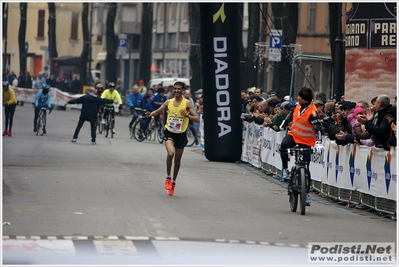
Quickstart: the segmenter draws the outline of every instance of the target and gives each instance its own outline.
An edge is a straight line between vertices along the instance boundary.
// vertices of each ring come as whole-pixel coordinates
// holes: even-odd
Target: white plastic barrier
[[[344,146],[338,145],[333,141],[323,137],[323,143],[325,149],[323,155],[313,154],[310,169],[312,179],[327,185],[343,189],[357,191],[375,197],[397,201],[397,167],[396,163],[397,155],[396,147],[391,148],[390,152],[380,148],[362,146],[351,144]],[[264,163],[271,165],[281,170],[282,165],[280,155],[280,148],[281,142],[285,134],[284,132],[276,132],[269,128],[265,128],[254,123],[243,122],[243,146],[241,160],[249,163],[258,168]],[[293,165],[295,160],[289,160],[289,170]]]
[[[77,98],[82,96],[82,94],[78,94],[72,95],[68,93],[64,92],[57,88],[53,87],[50,90],[50,94],[52,105],[58,106],[62,106],[70,100]],[[16,95],[17,100],[20,101],[28,103],[34,103],[36,95],[41,89],[20,88],[12,86],[11,88],[13,89]],[[81,104],[77,105],[70,106],[73,108],[81,109]]]

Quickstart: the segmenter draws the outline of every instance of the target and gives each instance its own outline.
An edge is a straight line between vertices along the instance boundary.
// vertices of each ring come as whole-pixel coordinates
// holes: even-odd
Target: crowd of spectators
[[[316,92],[314,95],[314,101],[319,117],[322,122],[324,135],[338,144],[344,146],[351,143],[368,146],[373,146],[389,150],[391,146],[396,146],[396,95],[393,101],[386,95],[379,95],[372,99],[370,104],[362,100],[357,102],[347,101],[343,95],[339,101],[327,100],[326,95],[322,92]],[[271,92],[267,95],[262,93],[259,88],[253,87],[241,91],[242,105],[241,104],[242,117],[244,121],[255,123],[264,127],[269,127],[275,131],[280,131],[280,126],[289,112],[292,112],[296,104],[288,95],[280,99],[277,92]]]

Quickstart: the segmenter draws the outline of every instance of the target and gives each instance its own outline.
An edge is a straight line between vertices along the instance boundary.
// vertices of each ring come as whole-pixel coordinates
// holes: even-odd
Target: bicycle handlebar
[[[310,148],[299,147],[298,145],[293,148],[287,148],[287,151],[290,155],[294,155],[295,152],[304,153],[315,153],[315,149],[310,147]]]

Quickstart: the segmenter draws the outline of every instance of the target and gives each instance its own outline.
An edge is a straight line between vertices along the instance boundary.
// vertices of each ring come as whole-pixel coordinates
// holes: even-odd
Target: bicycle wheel
[[[296,171],[292,169],[291,174],[291,178],[289,182],[289,196],[290,208],[292,212],[296,212],[298,203],[298,196],[296,175]]]
[[[143,124],[142,119],[137,119],[134,123],[132,127],[133,135],[135,139],[139,142],[142,142],[144,140],[144,136],[142,132],[141,126],[142,122]]]
[[[36,135],[38,135],[42,126],[41,123],[41,119],[40,114],[38,118],[37,117],[36,128]]]
[[[305,169],[303,168],[301,168],[299,174],[298,180],[300,183],[300,207],[301,215],[305,215],[306,203],[306,182]]]
[[[97,118],[97,127],[99,134],[102,134],[103,130],[103,127],[104,129],[102,122],[101,124],[102,119],[100,114]]]
[[[111,125],[110,129],[111,127],[111,138],[113,138],[114,132],[114,128],[115,120],[113,119],[111,119],[110,125]]]
[[[187,138],[188,142],[186,146],[189,147],[193,146],[195,142],[196,139],[195,135],[196,131],[195,133],[195,127],[193,125],[189,125],[186,131]]]
[[[110,129],[109,118],[109,114],[106,119],[106,122],[104,126],[103,133],[104,131],[104,136],[107,137],[108,137],[108,134]]]
[[[160,120],[157,125],[157,138],[159,143],[162,144],[164,140],[164,126],[162,121]]]

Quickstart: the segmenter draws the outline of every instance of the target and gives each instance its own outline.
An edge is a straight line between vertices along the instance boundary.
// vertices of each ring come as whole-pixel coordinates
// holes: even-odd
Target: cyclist
[[[281,142],[281,151],[280,155],[282,160],[283,168],[283,180],[289,180],[288,163],[288,155],[287,148],[293,148],[297,143],[300,147],[309,148],[315,146],[320,153],[323,149],[322,142],[322,124],[317,112],[317,109],[313,102],[313,91],[309,88],[303,87],[299,92],[297,98],[298,102],[292,112],[290,112],[282,123],[280,129],[285,128],[292,121],[291,128]],[[310,207],[311,201],[309,191],[310,187],[311,177],[309,172],[308,181],[308,186],[306,190],[306,205]],[[310,159],[310,154],[307,154],[305,160],[308,162],[306,167],[309,167]]]
[[[13,118],[14,114],[17,104],[17,100],[13,89],[9,86],[9,82],[7,81],[3,81],[2,88],[3,86],[2,100],[3,98],[3,106],[5,106],[5,112],[4,110],[5,116],[5,129],[3,133],[3,136],[7,135],[11,137],[12,135]]]
[[[128,106],[133,116],[131,121],[129,124],[129,129],[130,129],[135,121],[138,117],[138,114],[135,108],[143,108],[144,98],[143,94],[140,93],[138,85],[134,84],[132,88],[132,93],[128,96],[127,103]]]
[[[37,93],[34,104],[35,108],[34,113],[34,122],[33,120],[34,125],[34,129],[33,131],[35,132],[39,129],[36,129],[36,124],[41,107],[47,107],[49,110],[49,114],[50,114],[53,108],[51,102],[51,98],[49,93],[50,87],[51,86],[47,84],[43,84],[42,89],[42,90]],[[43,129],[43,133],[46,134],[46,128],[47,122]],[[46,118],[46,111],[44,111],[44,118]]]
[[[157,109],[151,112],[147,111],[146,114],[147,117],[156,116],[160,114],[163,110],[167,109],[167,122],[165,126],[164,134],[165,146],[167,151],[166,168],[166,173],[165,188],[170,196],[174,195],[175,183],[180,167],[180,163],[187,141],[187,137],[186,133],[189,119],[199,123],[199,119],[193,105],[189,100],[185,99],[182,95],[185,85],[184,83],[179,81],[174,84],[174,98],[167,100]],[[174,162],[173,179],[171,176],[172,161]]]
[[[167,97],[165,94],[165,89],[161,87],[161,88],[158,89],[157,93],[156,93],[150,97],[150,98],[146,104],[146,110],[150,112],[151,112],[158,109],[167,99]],[[143,132],[144,136],[146,135],[146,131],[151,120],[151,117],[148,117],[145,122],[143,128]],[[155,121],[159,121],[159,115],[155,116]]]
[[[104,91],[101,95],[101,98],[106,99],[115,100],[115,98],[120,106],[122,104],[122,100],[117,90],[115,90],[115,84],[114,82],[110,82],[109,84],[109,88]],[[107,116],[109,112],[109,110],[107,109],[105,109],[102,121],[102,124],[105,124],[105,119]],[[112,119],[116,118],[115,117],[115,112],[113,109],[111,113]],[[111,108],[115,106],[112,104],[106,104],[105,106]],[[114,127],[112,130],[112,131],[115,135],[115,125],[114,123]]]

